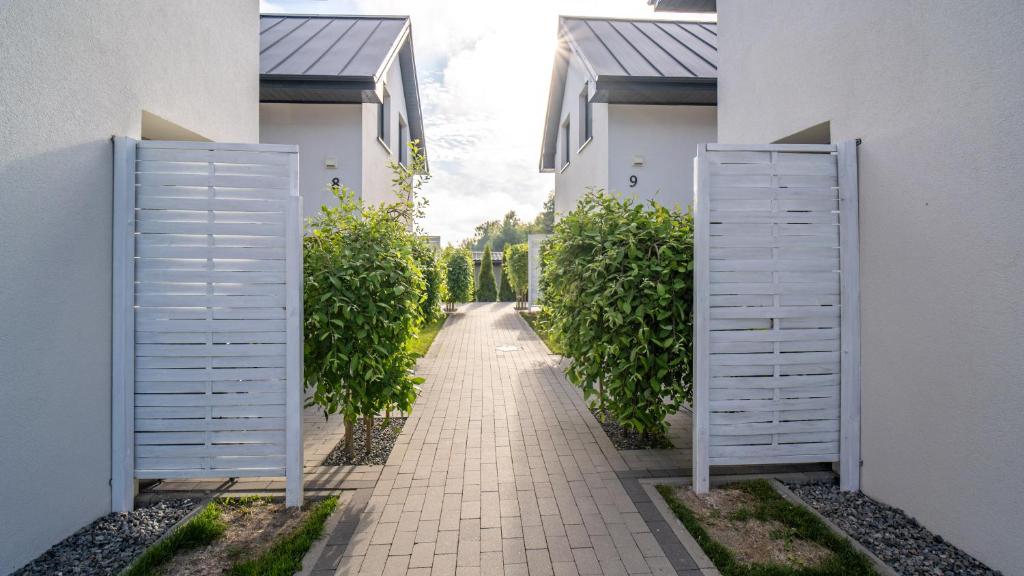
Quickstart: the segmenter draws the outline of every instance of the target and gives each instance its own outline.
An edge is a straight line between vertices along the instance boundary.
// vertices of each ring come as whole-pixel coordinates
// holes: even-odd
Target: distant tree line
[[[551,233],[554,225],[554,197],[551,193],[544,203],[542,211],[530,222],[523,222],[514,211],[508,211],[501,220],[491,220],[483,222],[475,228],[474,236],[462,241],[459,246],[473,251],[483,251],[488,244],[494,252],[503,252],[506,245],[520,244],[526,242],[528,234]]]

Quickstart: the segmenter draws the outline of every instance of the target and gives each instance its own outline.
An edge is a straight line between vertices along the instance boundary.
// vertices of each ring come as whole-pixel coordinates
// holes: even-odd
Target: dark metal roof
[[[422,150],[426,154],[422,117],[414,57],[410,19],[406,16],[374,16],[262,14],[260,20],[260,102],[324,103],[379,103],[378,84],[396,57],[401,66],[410,137],[419,140]]]
[[[378,80],[406,34],[409,23],[408,17],[386,17],[261,15],[260,30],[261,49],[260,68],[261,77],[311,79]]]
[[[585,64],[594,80],[611,77],[625,78],[704,79],[717,78],[717,25],[712,23],[685,22],[652,20],[626,20],[561,17],[561,29],[566,39]]]
[[[649,4],[654,6],[655,12],[680,12],[703,13],[713,13],[717,11],[716,0],[649,0]]]
[[[580,60],[595,89],[590,101],[617,104],[712,105],[717,104],[717,23],[659,20],[636,20],[561,16],[559,24],[559,42],[552,74],[542,148],[540,169],[545,172],[554,170],[555,147],[570,55],[575,54]]]

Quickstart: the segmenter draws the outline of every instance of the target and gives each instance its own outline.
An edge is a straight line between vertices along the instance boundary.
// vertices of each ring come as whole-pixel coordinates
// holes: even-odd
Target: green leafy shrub
[[[333,187],[338,206],[321,206],[321,212],[309,222],[309,233],[304,240],[304,353],[306,389],[312,391],[308,404],[321,406],[327,416],[340,413],[345,421],[348,456],[354,453],[353,429],[357,417],[366,418],[366,448],[370,450],[374,415],[393,410],[410,411],[422,379],[411,374],[416,358],[409,346],[424,320],[424,303],[428,298],[428,284],[420,264],[430,266],[414,222],[422,213],[423,204],[414,198],[426,163],[415,142],[410,144],[410,166],[391,163],[398,202],[367,207],[344,187]]]
[[[507,277],[515,296],[518,308],[523,308],[528,295],[528,270],[529,266],[528,257],[528,247],[526,243],[507,246],[504,252],[503,277]]]
[[[512,302],[516,300],[515,295],[510,285],[507,270],[503,267],[499,283],[498,300],[502,302]]]
[[[443,257],[445,264],[445,300],[449,310],[454,310],[457,302],[470,302],[473,298],[473,263],[471,254],[467,249],[450,247],[445,250]]]
[[[582,389],[589,401],[610,412],[621,425],[643,433],[663,434],[666,429],[665,418],[690,399],[691,323],[693,270],[692,220],[689,215],[654,204],[647,206],[592,190],[583,197],[575,210],[565,215],[555,226],[552,237],[544,244],[542,277],[546,310],[550,319],[549,328],[566,355],[574,360],[567,369],[567,378]]]
[[[485,246],[481,261],[481,266],[476,285],[476,300],[480,302],[493,302],[497,300],[497,288],[493,271],[492,254],[490,245]]]
[[[421,314],[425,323],[430,323],[438,319],[443,312],[440,307],[444,285],[444,275],[437,250],[423,238],[417,238],[414,248],[414,256],[423,276],[425,287],[424,298],[421,304]]]

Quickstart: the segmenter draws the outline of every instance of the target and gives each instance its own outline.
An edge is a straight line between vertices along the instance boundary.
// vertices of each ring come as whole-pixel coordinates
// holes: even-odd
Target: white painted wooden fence
[[[528,237],[528,305],[532,307],[539,304],[541,296],[540,283],[541,264],[540,257],[540,246],[551,236],[548,234],[530,234]]]
[[[851,491],[859,487],[859,361],[858,228],[856,143],[838,145],[702,146],[698,153],[694,203],[695,219],[694,431],[693,468],[695,491],[708,490],[710,465],[839,462],[842,487]]]
[[[134,479],[287,476],[287,504],[296,506],[302,502],[302,301],[301,202],[298,192],[298,151],[296,146],[154,141],[115,138],[113,455],[112,492],[114,510],[130,510],[133,505]]]

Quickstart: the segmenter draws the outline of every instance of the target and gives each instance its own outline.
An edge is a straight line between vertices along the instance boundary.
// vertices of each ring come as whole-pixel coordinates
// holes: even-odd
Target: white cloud
[[[644,0],[523,0],[511,3],[483,2],[474,0],[262,0],[262,12],[362,14],[403,14],[411,16],[427,144],[433,179],[424,190],[430,204],[423,224],[428,233],[441,235],[444,243],[454,243],[471,235],[476,223],[499,217],[513,209],[524,219],[532,219],[555,184],[552,175],[538,173],[538,159],[559,14],[656,18],[665,16],[655,14]]]

